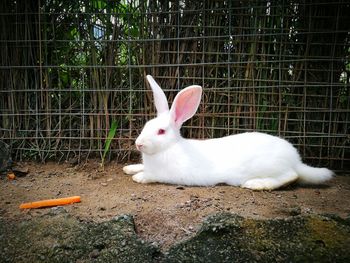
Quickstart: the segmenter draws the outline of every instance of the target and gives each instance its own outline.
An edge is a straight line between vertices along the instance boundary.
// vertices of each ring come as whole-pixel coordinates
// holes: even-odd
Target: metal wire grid
[[[79,5],[64,2],[60,5],[54,1],[31,3],[18,1],[2,8],[1,21],[9,27],[4,28],[1,41],[1,65],[0,134],[3,141],[10,145],[14,159],[28,158],[66,160],[74,157],[80,160],[101,155],[104,148],[104,142],[112,120],[118,122],[118,131],[111,148],[110,157],[122,160],[138,157],[132,143],[146,121],[155,115],[152,98],[144,79],[145,74],[152,74],[164,88],[171,101],[179,89],[194,83],[204,86],[204,95],[198,114],[186,124],[183,132],[185,137],[209,138],[256,130],[281,136],[289,140],[297,147],[307,162],[319,165],[326,165],[337,170],[346,170],[349,166],[350,155],[349,130],[349,4],[344,1],[296,1],[292,3],[285,1],[169,1],[79,1]]]

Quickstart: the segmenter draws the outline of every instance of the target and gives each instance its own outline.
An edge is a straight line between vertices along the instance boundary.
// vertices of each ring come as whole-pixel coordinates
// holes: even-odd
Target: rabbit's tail
[[[333,174],[334,173],[330,170],[326,168],[318,168],[312,167],[302,163],[301,163],[296,167],[296,171],[299,177],[298,178],[298,182],[304,184],[319,184],[324,182],[332,178]]]

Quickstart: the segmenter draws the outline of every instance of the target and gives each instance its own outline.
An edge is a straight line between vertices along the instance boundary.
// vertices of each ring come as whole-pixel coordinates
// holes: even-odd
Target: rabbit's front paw
[[[141,173],[138,173],[132,176],[133,181],[137,182],[138,183],[148,183],[152,182],[151,180],[147,179],[143,172],[139,172]]]
[[[143,171],[143,164],[136,164],[132,165],[128,165],[123,167],[123,172],[128,175],[133,175]]]

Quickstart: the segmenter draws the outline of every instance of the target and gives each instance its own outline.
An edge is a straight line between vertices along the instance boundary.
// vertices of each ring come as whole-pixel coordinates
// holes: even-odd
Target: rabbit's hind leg
[[[298,176],[295,171],[289,171],[277,177],[273,177],[259,178],[251,179],[242,184],[243,189],[244,188],[248,188],[254,190],[273,190],[290,184],[294,182],[298,179]]]
[[[132,165],[128,165],[123,167],[123,172],[128,175],[132,175],[142,172],[144,168],[144,165],[142,164],[136,164]]]

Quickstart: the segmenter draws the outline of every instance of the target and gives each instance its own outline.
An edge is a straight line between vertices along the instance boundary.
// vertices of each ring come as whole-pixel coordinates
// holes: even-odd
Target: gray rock
[[[173,247],[167,254],[163,262],[350,262],[350,225],[348,221],[315,215],[307,216],[296,216],[285,219],[267,220],[256,220],[227,213],[223,214],[218,214],[208,218],[204,223],[196,236]]]
[[[264,220],[257,220],[228,213],[218,214],[207,218],[198,231],[192,238],[175,245],[162,254],[158,245],[149,243],[138,238],[132,215],[120,215],[107,222],[88,222],[76,219],[64,211],[58,209],[40,217],[35,217],[28,221],[19,222],[14,220],[8,221],[4,218],[0,217],[0,262],[350,262],[350,222],[334,215],[330,216],[310,215],[304,216],[298,215],[286,219]]]
[[[116,218],[107,222],[98,223],[79,221],[71,216],[67,213],[60,213],[55,215],[50,214],[19,223],[13,222],[7,222],[2,218],[0,221],[0,236],[6,237],[0,241],[0,262],[92,262],[133,262],[154,262],[159,254],[159,249],[147,243],[143,242],[137,237],[134,228],[134,223],[131,216],[125,216]]]

